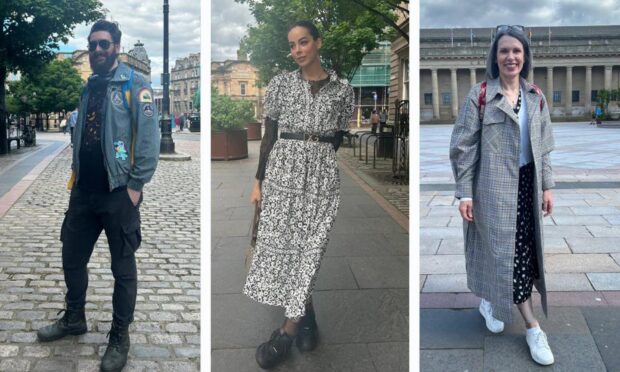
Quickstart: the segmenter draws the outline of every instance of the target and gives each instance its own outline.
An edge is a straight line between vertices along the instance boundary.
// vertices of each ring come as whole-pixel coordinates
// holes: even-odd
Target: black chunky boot
[[[286,359],[292,346],[293,338],[284,332],[281,333],[280,329],[276,329],[271,335],[270,340],[262,344],[257,348],[256,355],[256,360],[260,367],[264,369],[271,369]]]
[[[130,340],[128,332],[128,326],[122,327],[112,323],[112,327],[108,334],[109,342],[104,355],[102,358],[100,370],[102,372],[120,372],[126,364],[128,352],[130,347]]]
[[[310,308],[307,312],[305,316],[303,316],[299,322],[298,332],[296,338],[296,344],[298,348],[301,352],[305,352],[314,350],[318,343],[318,327],[315,318],[314,308]]]
[[[59,319],[54,323],[38,330],[37,335],[39,341],[46,342],[57,340],[69,335],[80,335],[87,332],[87,325],[85,317],[85,308],[77,309],[66,308],[58,312],[58,315],[64,311],[63,317]]]

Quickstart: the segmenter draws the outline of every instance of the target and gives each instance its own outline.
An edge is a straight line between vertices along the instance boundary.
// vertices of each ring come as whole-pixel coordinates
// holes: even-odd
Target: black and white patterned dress
[[[310,297],[327,244],[329,232],[334,222],[340,201],[340,181],[334,148],[331,143],[319,142],[309,142],[291,139],[278,139],[270,150],[261,187],[262,196],[260,221],[255,252],[244,287],[244,293],[258,302],[284,307],[286,318],[298,319],[305,314],[305,306]],[[273,78],[268,86],[264,104],[264,117],[275,120],[281,132],[309,133],[332,137],[337,131],[348,129],[348,123],[354,109],[354,96],[352,88],[346,80],[339,79],[334,72],[329,71],[329,80],[316,94],[312,95],[310,83],[302,78],[299,70],[281,74]]]

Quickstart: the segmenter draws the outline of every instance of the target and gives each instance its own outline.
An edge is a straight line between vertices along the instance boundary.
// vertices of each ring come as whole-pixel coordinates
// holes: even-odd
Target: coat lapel
[[[493,99],[497,99],[496,107],[502,111],[510,118],[516,123],[518,124],[518,119],[512,108],[502,93],[502,91],[499,78],[495,79],[489,80],[487,82],[487,93],[486,98],[487,106]]]

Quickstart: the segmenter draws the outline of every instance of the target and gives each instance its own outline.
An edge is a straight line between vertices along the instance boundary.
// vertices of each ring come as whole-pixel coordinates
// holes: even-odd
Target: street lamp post
[[[171,134],[170,106],[169,91],[168,42],[168,38],[169,34],[168,29],[168,19],[169,7],[168,0],[164,0],[163,10],[164,20],[164,55],[162,79],[163,83],[163,91],[161,129],[162,137],[161,135],[160,150],[160,154],[175,154],[175,146]]]

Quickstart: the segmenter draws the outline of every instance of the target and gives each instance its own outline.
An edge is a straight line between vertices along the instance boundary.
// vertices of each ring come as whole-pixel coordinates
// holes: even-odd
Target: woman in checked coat
[[[244,288],[244,293],[258,302],[283,307],[286,319],[281,327],[272,332],[271,338],[257,348],[256,359],[259,365],[266,369],[274,367],[286,358],[294,341],[300,351],[312,351],[317,345],[317,327],[311,295],[340,201],[340,182],[335,153],[341,141],[343,132],[348,130],[349,121],[354,109],[354,97],[352,87],[333,72],[322,68],[319,54],[322,40],[316,27],[311,22],[299,21],[289,28],[288,39],[291,55],[300,68],[295,71],[282,73],[273,78],[268,85],[264,104],[265,128],[255,185],[251,197],[252,203],[260,203],[261,210],[255,251]]]
[[[456,184],[456,198],[460,199],[459,210],[463,219],[468,289],[482,299],[479,309],[488,329],[494,333],[503,332],[504,322],[512,322],[512,303],[516,304],[525,322],[527,330],[526,341],[533,359],[539,364],[548,365],[555,362],[546,337],[533,313],[531,294],[533,284],[540,293],[543,310],[547,315],[543,249],[543,217],[552,213],[553,199],[551,190],[554,186],[550,157],[554,144],[549,112],[546,100],[540,89],[526,80],[532,64],[531,51],[522,26],[505,26],[498,26],[487,60],[486,81],[473,87],[465,101],[453,130],[450,147],[450,157]]]

